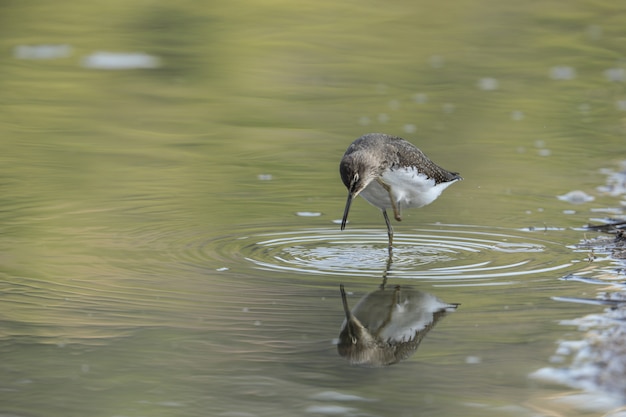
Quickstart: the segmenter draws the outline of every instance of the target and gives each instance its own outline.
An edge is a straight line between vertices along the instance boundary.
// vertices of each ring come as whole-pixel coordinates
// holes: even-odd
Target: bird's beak
[[[352,343],[354,346],[358,341],[355,335],[354,326],[362,326],[358,319],[353,316],[350,310],[348,305],[347,298],[343,284],[340,284],[340,289],[343,307],[345,313],[346,319],[346,327]]]
[[[343,284],[340,284],[340,290],[343,307],[346,318],[347,323],[349,323],[350,322],[352,318],[352,314],[347,301],[347,296]]]
[[[352,200],[354,197],[354,193],[350,192],[349,191],[346,203],[342,220],[341,225],[342,232],[345,228],[347,221],[347,219]]]

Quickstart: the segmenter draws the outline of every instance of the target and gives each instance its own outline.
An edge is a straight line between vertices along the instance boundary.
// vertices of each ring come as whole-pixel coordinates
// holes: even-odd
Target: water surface
[[[9,3],[3,7],[0,124],[1,223],[0,414],[23,416],[124,416],[465,415],[469,416],[596,415],[615,409],[622,400],[591,406],[558,401],[571,388],[532,378],[528,374],[554,364],[556,342],[580,337],[577,327],[562,322],[603,310],[602,306],[557,301],[557,297],[594,297],[597,288],[576,280],[560,280],[569,274],[602,275],[615,267],[607,256],[588,263],[589,253],[574,246],[591,234],[580,229],[589,219],[622,214],[622,196],[597,190],[625,158],[623,38],[626,26],[620,5],[589,1],[514,4],[485,1],[435,5],[428,2],[242,3],[119,3]],[[453,185],[431,206],[407,212],[396,228],[395,260],[387,265],[385,224],[379,211],[360,199],[354,201],[347,230],[338,231],[346,194],[338,173],[339,159],[352,140],[368,131],[403,135],[445,168],[460,172],[466,180]],[[378,287],[385,276],[389,285],[409,285],[460,306],[427,335],[414,356],[395,366],[371,369],[352,366],[338,355],[335,344],[343,318],[339,284],[345,284],[351,304]],[[556,198],[576,189],[595,198],[578,205]],[[601,402],[604,392],[581,393]]]

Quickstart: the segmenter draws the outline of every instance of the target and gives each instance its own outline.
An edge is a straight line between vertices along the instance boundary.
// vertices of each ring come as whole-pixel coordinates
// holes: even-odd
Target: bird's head
[[[352,153],[341,160],[340,167],[340,172],[342,180],[348,190],[348,194],[341,225],[341,230],[344,230],[352,200],[377,177],[377,172],[371,169],[371,165],[357,153]]]

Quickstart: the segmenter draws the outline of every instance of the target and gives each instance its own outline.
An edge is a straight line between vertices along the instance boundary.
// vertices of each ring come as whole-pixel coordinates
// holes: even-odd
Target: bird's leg
[[[387,283],[387,271],[388,273],[387,269],[383,275],[383,279],[379,287],[380,290],[384,290]]]
[[[398,202],[397,204],[394,200],[390,200],[392,201],[392,207],[394,211],[394,217],[396,221],[400,221],[402,220],[400,206]],[[391,197],[391,192],[390,194],[390,199]]]
[[[400,293],[401,289],[400,285],[396,285],[396,286],[394,289],[393,299],[393,303],[392,305],[394,306],[400,303]]]
[[[391,263],[393,244],[393,229],[391,225],[390,221],[385,209],[383,209],[382,212],[386,223],[388,234],[388,238],[389,242],[388,247],[389,256],[388,263],[389,265]]]
[[[391,270],[391,266],[393,261],[392,257],[391,248],[391,246],[389,250],[389,255],[387,259],[386,264],[385,270],[382,275],[382,281],[379,287],[382,290],[384,290],[387,283],[387,279],[388,275]]]
[[[388,192],[391,205],[394,212],[394,217],[397,221],[401,221],[402,220],[400,207],[399,206],[396,202],[391,191],[391,190],[390,186],[385,183],[379,178],[378,180],[377,178],[378,183]]]
[[[381,325],[380,325],[376,334],[377,337],[380,337],[380,334],[393,319],[393,314],[397,305],[399,304],[399,299],[400,287],[398,284],[394,289],[393,293],[391,297],[391,302],[387,309],[387,314],[384,320]]]

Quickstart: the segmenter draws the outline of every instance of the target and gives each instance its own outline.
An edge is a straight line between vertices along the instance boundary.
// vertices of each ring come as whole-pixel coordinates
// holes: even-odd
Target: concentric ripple
[[[343,276],[380,276],[384,273],[403,278],[449,280],[490,280],[541,273],[563,269],[571,265],[566,248],[560,244],[532,237],[532,234],[515,231],[508,233],[468,229],[462,226],[448,226],[435,229],[418,229],[409,234],[395,234],[394,239],[393,263],[387,265],[387,235],[377,230],[353,230],[342,232],[332,229],[311,229],[274,233],[262,233],[246,237],[239,249],[241,256],[254,267],[265,270],[286,271],[298,273]],[[564,256],[553,256],[558,253]]]

